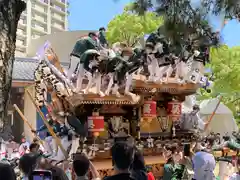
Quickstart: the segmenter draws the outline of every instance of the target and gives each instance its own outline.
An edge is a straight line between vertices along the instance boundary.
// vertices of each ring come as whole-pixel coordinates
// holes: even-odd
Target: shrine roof
[[[22,58],[16,57],[14,62],[13,73],[12,77],[13,81],[34,81],[34,72],[37,67],[39,62],[38,59],[32,58]],[[68,68],[68,63],[61,63],[61,64],[65,70],[66,69]]]

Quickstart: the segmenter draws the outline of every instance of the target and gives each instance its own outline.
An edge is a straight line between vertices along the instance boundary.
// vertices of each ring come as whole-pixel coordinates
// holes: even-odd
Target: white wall
[[[60,32],[48,35],[43,36],[36,39],[32,39],[29,47],[27,47],[27,57],[33,57],[35,56],[37,51],[43,46],[46,41],[49,41],[51,44],[54,50],[57,54],[61,62],[69,62],[69,56],[76,42],[81,36],[86,35],[87,35],[89,31],[68,31],[64,32]]]

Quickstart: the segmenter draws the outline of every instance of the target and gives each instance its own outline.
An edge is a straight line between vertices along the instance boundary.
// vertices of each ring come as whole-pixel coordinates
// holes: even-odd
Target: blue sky
[[[125,5],[132,0],[120,0],[116,1],[112,0],[69,0],[70,4],[69,11],[70,11],[69,20],[69,30],[96,30],[101,26],[107,27],[108,22],[116,15],[122,12]],[[240,24],[236,21],[230,21],[225,27],[222,31],[222,35],[223,39],[229,46],[233,46],[240,45]],[[210,17],[211,21],[214,27],[218,30],[221,25],[221,23],[217,17]]]

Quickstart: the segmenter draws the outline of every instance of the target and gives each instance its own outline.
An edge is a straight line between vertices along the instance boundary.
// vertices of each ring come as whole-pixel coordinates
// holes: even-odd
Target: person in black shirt
[[[145,165],[144,157],[142,153],[137,149],[136,148],[134,155],[134,159],[131,170],[132,175],[135,179],[140,180],[146,180],[148,179],[147,172]]]
[[[25,154],[20,158],[19,163],[19,168],[23,174],[23,179],[25,179],[29,177],[35,169],[36,168],[39,161],[39,157],[40,157],[38,153],[34,153],[30,152],[30,153]]]
[[[115,175],[111,176],[105,178],[105,180],[135,180],[135,178],[131,177],[130,170],[131,164],[133,163],[134,153],[134,148],[126,143],[127,142],[116,142],[113,146],[111,150],[112,155],[112,159],[115,173]]]
[[[101,46],[104,46],[102,47],[107,48],[108,47],[108,43],[106,39],[106,33],[105,35],[106,31],[107,30],[103,27],[100,27],[102,28],[99,28],[99,31],[98,38],[100,42]]]
[[[73,160],[73,169],[75,173],[77,176],[77,180],[88,180],[88,173],[87,175],[90,166],[90,162],[88,158],[85,156],[81,154],[75,154]]]

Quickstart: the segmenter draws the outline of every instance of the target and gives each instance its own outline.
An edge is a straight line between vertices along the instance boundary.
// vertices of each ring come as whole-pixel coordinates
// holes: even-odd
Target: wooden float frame
[[[110,95],[102,97],[100,95],[92,93],[87,94],[75,93],[72,96],[66,97],[67,102],[69,103],[72,108],[74,108],[82,104],[106,104],[125,105],[138,105],[142,104],[143,96],[149,94],[154,94],[156,95],[160,93],[168,93],[174,95],[180,95],[185,96],[189,95],[194,94],[199,87],[200,85],[198,84],[190,83],[182,85],[176,83],[172,83],[158,84],[150,82],[145,82],[141,80],[133,80],[133,92],[140,95],[141,96],[139,102],[133,102],[130,96],[126,95],[121,95],[121,97],[118,97],[114,95]]]
[[[117,96],[112,95],[101,97],[97,94],[90,93],[88,94],[79,94],[75,93],[74,95],[67,97],[66,98],[66,99],[69,104],[71,108],[74,108],[80,105],[85,104],[99,104],[104,105],[102,104],[123,105],[138,105],[141,101],[141,99],[136,103],[131,100],[131,97],[127,96],[115,97]]]
[[[180,85],[175,83],[161,84],[150,83],[146,83],[140,80],[137,80],[133,81],[133,91],[140,95],[141,97],[139,101],[140,102],[133,102],[130,96],[124,95],[123,94],[120,98],[114,95],[110,95],[102,97],[100,95],[92,93],[86,94],[75,93],[71,96],[65,98],[73,109],[74,108],[82,104],[106,104],[125,105],[138,105],[142,104],[142,99],[144,94],[148,94],[150,93],[154,94],[165,93],[163,92],[169,93],[173,95],[182,95],[184,94],[185,96],[189,95],[194,94],[199,87],[199,84],[197,84],[189,83],[184,85]]]
[[[174,95],[184,94],[185,96],[190,95],[196,93],[197,90],[200,86],[200,84],[188,83],[181,85],[182,84],[172,83],[165,83],[159,84],[152,82],[146,82],[142,80],[133,80],[133,89],[135,92],[148,93],[150,92],[155,93],[168,93]]]

